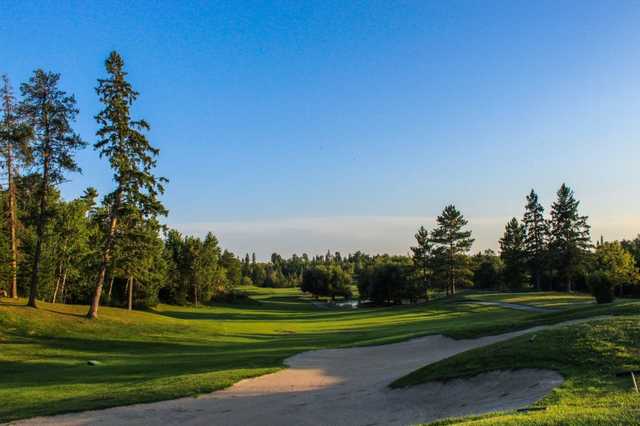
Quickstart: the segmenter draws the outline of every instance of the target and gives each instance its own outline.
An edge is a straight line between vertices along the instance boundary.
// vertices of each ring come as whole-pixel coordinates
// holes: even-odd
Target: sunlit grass
[[[633,389],[629,374],[619,378],[616,373],[640,370],[640,316],[634,315],[536,332],[536,338],[532,340],[527,335],[463,353],[425,367],[395,382],[393,386],[410,386],[435,380],[444,380],[471,376],[484,372],[501,369],[536,368],[549,368],[560,372],[565,378],[565,383],[536,405],[547,409],[525,413],[493,414],[470,419],[448,420],[443,424],[520,425],[555,424],[569,425],[596,424],[638,424],[640,420],[640,397]]]
[[[97,322],[84,319],[87,307],[41,303],[38,310],[24,307],[25,300],[0,302],[0,421],[35,416],[160,400],[208,392],[226,387],[243,378],[264,374],[282,368],[284,359],[298,352],[319,348],[388,343],[424,335],[442,333],[458,338],[489,334],[577,317],[603,314],[637,308],[637,304],[611,307],[591,306],[555,314],[538,314],[495,307],[440,301],[429,305],[339,310],[317,309],[295,289],[267,289],[247,288],[252,300],[245,304],[208,307],[181,307],[161,305],[149,312],[133,311],[104,307]],[[89,359],[99,361],[99,366],[88,366]]]

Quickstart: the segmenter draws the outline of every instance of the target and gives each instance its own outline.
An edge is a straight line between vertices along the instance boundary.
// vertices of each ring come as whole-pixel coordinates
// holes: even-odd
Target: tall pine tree
[[[31,280],[31,288],[28,305],[36,308],[38,294],[39,276],[43,244],[46,236],[45,229],[48,219],[51,214],[48,202],[48,193],[63,181],[65,172],[81,172],[72,155],[76,150],[85,146],[85,142],[73,130],[71,126],[78,112],[75,99],[72,95],[68,95],[59,88],[60,75],[38,69],[34,73],[28,82],[21,85],[22,100],[19,109],[35,132],[33,140],[32,149],[34,164],[39,170],[40,178],[40,186],[38,195],[39,207],[36,229],[36,239]]]
[[[18,224],[15,180],[19,166],[28,164],[31,160],[31,155],[29,143],[33,135],[33,129],[22,120],[18,113],[16,101],[8,77],[3,75],[0,90],[0,111],[2,115],[0,123],[0,153],[7,176],[7,209],[9,241],[9,293],[11,298],[17,298],[17,266],[18,250],[16,233]]]
[[[523,223],[525,228],[525,248],[530,275],[533,279],[534,283],[536,289],[541,290],[547,251],[547,244],[548,230],[547,223],[544,218],[544,207],[540,204],[537,193],[532,189],[530,193],[526,198],[527,202],[523,219]]]
[[[527,277],[527,273],[525,242],[526,233],[524,225],[520,224],[514,216],[506,225],[504,234],[499,242],[501,251],[500,256],[504,263],[503,276],[508,287],[513,290],[520,289],[525,284]]]
[[[420,277],[426,300],[429,300],[429,292],[431,277],[432,245],[430,239],[429,233],[422,225],[415,235],[417,246],[411,247],[413,263]]]
[[[453,204],[445,207],[441,215],[437,217],[437,226],[432,232],[431,237],[436,255],[435,258],[436,264],[444,275],[447,296],[451,296],[455,295],[456,289],[456,285],[469,282],[470,278],[473,273],[470,268],[466,254],[470,250],[474,240],[471,236],[471,232],[463,229],[469,223]]]
[[[110,54],[105,63],[107,78],[98,80],[96,91],[105,108],[95,117],[100,127],[97,133],[99,139],[94,146],[101,156],[107,158],[113,171],[116,188],[105,200],[109,208],[109,218],[103,248],[102,259],[94,292],[87,317],[96,319],[106,274],[110,264],[120,218],[130,210],[134,210],[143,216],[150,217],[167,214],[158,197],[164,192],[163,183],[167,180],[154,176],[153,171],[159,151],[150,144],[143,132],[151,129],[145,120],[131,120],[130,107],[139,95],[127,80],[122,57],[115,51]]]
[[[583,259],[587,249],[591,247],[590,236],[590,227],[587,223],[588,216],[581,216],[578,211],[579,203],[575,198],[574,193],[564,182],[557,192],[557,198],[551,207],[550,234],[549,247],[555,268],[561,281],[563,281],[567,291],[572,291],[574,278]]]

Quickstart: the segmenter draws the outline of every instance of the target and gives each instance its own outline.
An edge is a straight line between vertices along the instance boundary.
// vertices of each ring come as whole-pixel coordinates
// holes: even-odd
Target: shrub
[[[236,289],[232,289],[232,290],[220,292],[214,295],[211,299],[211,303],[234,304],[259,304],[255,300],[251,299],[248,294],[242,291]]]
[[[338,266],[329,266],[320,265],[311,267],[304,271],[302,278],[301,291],[311,293],[314,297],[323,296],[327,296],[332,298],[341,297],[348,299],[352,298],[351,285],[352,280],[350,274]]]
[[[412,269],[411,265],[392,260],[388,260],[368,266],[359,276],[358,285],[361,300],[368,300],[376,305],[380,305],[396,303],[401,303],[404,298],[414,302],[418,299],[420,293],[424,294],[420,288],[416,285],[416,281],[412,275]]]
[[[614,293],[615,285],[607,273],[602,271],[596,271],[589,276],[588,283],[591,292],[598,304],[611,303],[614,299]]]

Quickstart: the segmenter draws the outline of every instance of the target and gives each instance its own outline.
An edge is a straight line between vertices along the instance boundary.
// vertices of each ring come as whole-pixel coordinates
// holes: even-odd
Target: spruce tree
[[[29,124],[34,130],[32,149],[34,165],[39,169],[40,179],[40,187],[38,192],[39,208],[36,229],[36,241],[31,279],[31,288],[28,305],[32,307],[37,307],[40,266],[43,246],[45,238],[45,227],[51,214],[48,203],[48,193],[63,181],[65,172],[81,172],[73,157],[74,151],[85,146],[85,142],[73,130],[71,125],[78,113],[75,99],[72,95],[68,95],[58,87],[61,75],[37,69],[28,82],[21,85],[22,100],[19,109]]]
[[[157,292],[161,284],[160,280],[165,279],[167,275],[167,265],[162,257],[163,243],[160,238],[162,227],[156,218],[146,218],[139,214],[130,214],[121,217],[118,233],[114,247],[113,259],[117,258],[118,270],[126,282],[126,297],[128,310],[132,310],[134,305],[152,303],[157,299]]]
[[[494,250],[488,249],[479,253],[478,253],[472,257],[473,270],[474,272],[473,279],[474,287],[482,289],[502,289],[502,277],[503,263],[501,258],[495,254]]]
[[[19,166],[29,164],[31,156],[29,143],[33,135],[33,130],[28,124],[24,122],[18,114],[16,101],[8,77],[3,75],[0,90],[0,111],[2,115],[0,122],[0,153],[7,176],[7,209],[9,241],[9,294],[11,298],[17,298],[17,262],[18,252],[16,231],[18,224],[15,180]]]
[[[445,285],[447,295],[451,296],[455,295],[457,284],[468,283],[473,273],[470,268],[466,255],[471,248],[474,240],[471,236],[471,232],[463,229],[469,223],[453,204],[446,206],[441,215],[437,217],[437,226],[432,232],[431,237],[436,255],[435,260],[440,270],[444,275],[446,283]]]
[[[536,289],[541,290],[542,286],[542,279],[544,272],[547,248],[548,230],[547,223],[544,218],[544,207],[539,203],[538,196],[532,188],[530,193],[526,198],[527,202],[523,219],[523,223],[525,227],[525,247],[530,274],[533,278]]]
[[[526,270],[527,269],[526,260],[525,240],[526,234],[524,225],[520,224],[514,216],[506,225],[504,235],[499,241],[501,250],[500,256],[504,263],[503,276],[508,287],[513,290],[521,288],[525,282],[527,277]]]
[[[93,147],[99,151],[101,157],[107,158],[114,172],[115,190],[105,200],[109,210],[108,225],[103,245],[101,264],[99,268],[97,280],[87,318],[97,318],[103,286],[107,270],[110,265],[120,218],[130,209],[145,217],[153,217],[167,213],[158,197],[164,192],[163,183],[167,180],[154,176],[153,171],[159,151],[150,144],[143,133],[151,128],[145,120],[131,120],[130,107],[139,95],[126,79],[127,75],[124,69],[124,62],[120,55],[115,51],[110,54],[105,63],[107,78],[98,80],[96,91],[104,108],[95,118],[100,127],[97,132],[98,140]]]
[[[432,245],[430,239],[429,232],[422,226],[421,226],[415,236],[417,242],[417,246],[411,247],[413,263],[418,272],[422,282],[422,288],[425,294],[426,300],[429,300],[429,292],[431,276]]]
[[[590,235],[590,227],[587,223],[588,216],[581,216],[578,211],[579,203],[575,198],[574,193],[564,182],[557,192],[557,198],[551,207],[550,234],[549,247],[555,268],[558,272],[559,278],[565,282],[566,291],[572,291],[572,284],[579,267],[584,258],[587,249],[591,248]]]

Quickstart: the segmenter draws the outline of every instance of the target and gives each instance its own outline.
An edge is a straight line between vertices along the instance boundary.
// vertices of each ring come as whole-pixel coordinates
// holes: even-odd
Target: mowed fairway
[[[104,308],[98,321],[87,321],[84,317],[87,307],[43,304],[38,311],[23,307],[24,301],[3,301],[0,310],[0,421],[175,398],[209,392],[226,387],[241,379],[271,372],[283,367],[283,359],[300,352],[322,348],[391,343],[422,335],[441,334],[456,338],[497,334],[505,331],[578,318],[615,313],[638,313],[638,302],[625,302],[608,306],[586,305],[556,313],[540,314],[497,307],[442,301],[423,306],[345,310],[317,309],[295,289],[276,290],[251,288],[249,292],[254,302],[243,305],[192,308],[161,305],[151,312],[128,312],[122,309]],[[88,366],[88,360],[96,360],[100,365]]]

